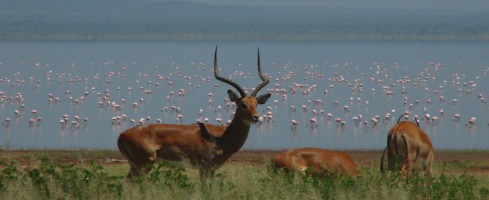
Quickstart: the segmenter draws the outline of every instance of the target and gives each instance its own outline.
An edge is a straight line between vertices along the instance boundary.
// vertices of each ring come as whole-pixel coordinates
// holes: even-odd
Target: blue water
[[[199,108],[204,110],[202,118],[207,117],[210,123],[215,123],[218,116],[226,120],[230,118],[232,109],[225,110],[226,90],[232,88],[213,79],[212,69],[214,48],[218,45],[218,61],[221,76],[230,76],[244,88],[254,88],[259,82],[256,70],[257,49],[260,48],[261,60],[264,73],[270,77],[270,83],[260,93],[271,91],[273,95],[266,104],[258,107],[262,116],[270,112],[274,119],[265,119],[251,128],[244,149],[278,149],[309,146],[333,149],[380,149],[384,147],[388,130],[405,110],[410,112],[410,120],[416,115],[420,116],[421,126],[431,138],[436,149],[489,149],[489,105],[486,100],[489,95],[489,45],[485,43],[426,43],[396,42],[264,43],[245,42],[227,43],[204,42],[197,43],[158,42],[112,43],[0,43],[0,144],[1,148],[26,149],[48,148],[53,149],[73,149],[82,148],[115,149],[118,134],[135,124],[129,121],[150,117],[146,123],[156,123],[157,118],[166,123],[179,123],[176,119],[178,114],[172,107],[178,108],[183,116],[182,123],[194,123],[199,117]],[[69,116],[66,125],[59,124],[64,114]],[[74,116],[79,116],[77,128],[71,125]],[[379,114],[380,121],[375,125],[371,118]],[[114,123],[112,117],[127,116],[126,120],[121,119]],[[357,124],[352,118],[360,115],[363,119]],[[291,119],[299,122],[295,128],[291,127]],[[316,125],[311,125],[309,120],[314,117],[317,121]],[[476,124],[467,122],[472,117],[476,117]],[[340,125],[334,119],[339,118],[346,124]],[[177,95],[181,89],[185,90],[185,96]],[[454,121],[454,114],[460,114],[460,119]],[[390,119],[383,119],[387,113],[391,115]],[[273,92],[273,88],[286,92]],[[152,94],[146,94],[144,90],[151,90]],[[296,110],[292,111],[289,106],[295,106]],[[423,118],[428,113],[431,119]],[[118,105],[120,109],[116,109],[112,104]]]

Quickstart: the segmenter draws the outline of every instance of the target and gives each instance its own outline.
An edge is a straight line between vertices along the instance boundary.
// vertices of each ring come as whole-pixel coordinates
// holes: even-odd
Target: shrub
[[[153,165],[147,176],[129,180],[121,176],[111,175],[104,171],[103,167],[92,162],[86,167],[71,165],[55,164],[44,158],[38,167],[20,170],[15,162],[0,162],[0,198],[5,199],[102,199],[106,198],[127,199],[227,199],[233,198],[244,199],[390,199],[485,199],[489,198],[489,189],[479,186],[477,178],[465,174],[461,175],[449,175],[443,174],[433,177],[412,175],[397,183],[399,177],[397,173],[387,173],[383,174],[372,168],[362,169],[363,174],[357,177],[339,176],[332,175],[321,177],[316,177],[306,173],[286,174],[282,172],[268,172],[264,166],[242,165],[227,165],[216,174],[209,189],[204,189],[195,186],[201,183],[197,176],[189,176],[189,172],[182,168],[163,162]]]

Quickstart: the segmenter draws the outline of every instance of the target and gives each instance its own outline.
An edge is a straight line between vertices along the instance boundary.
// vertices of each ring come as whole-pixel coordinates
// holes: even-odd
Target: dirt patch
[[[227,161],[235,163],[248,163],[263,164],[268,162],[273,156],[282,151],[272,150],[245,150],[237,152]],[[373,163],[380,161],[381,151],[344,151],[347,153],[360,165],[370,165]]]
[[[127,160],[117,151],[98,151],[82,150],[78,151],[64,150],[55,151],[55,150],[41,150],[37,151],[0,151],[0,157],[1,161],[14,160],[21,166],[34,166],[38,163],[42,157],[48,155],[50,160],[56,163],[64,164],[87,165],[92,161],[100,165],[116,165],[127,164]],[[470,173],[485,174],[489,174],[489,151],[439,151],[435,153],[435,166],[440,164],[449,165],[465,170]],[[268,163],[272,156],[280,152],[276,150],[243,150],[238,152],[227,161],[233,163],[258,164],[264,164]],[[378,150],[353,150],[349,151],[343,151],[350,155],[355,160],[359,166],[378,167],[382,151]]]
[[[440,151],[435,153],[434,165],[450,166],[457,169],[456,171],[464,172],[472,174],[485,174],[489,175],[489,152],[479,151]],[[237,163],[264,164],[268,162],[276,154],[281,151],[267,150],[254,151],[244,150],[238,152],[229,159],[228,162]],[[373,167],[375,168],[379,167],[382,151],[378,150],[354,150],[352,151],[344,151],[352,157],[359,166]]]

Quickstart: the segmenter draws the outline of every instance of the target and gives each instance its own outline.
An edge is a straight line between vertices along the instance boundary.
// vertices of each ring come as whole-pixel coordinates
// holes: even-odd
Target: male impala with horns
[[[216,169],[222,166],[226,160],[240,149],[244,144],[248,136],[250,125],[258,122],[260,114],[256,110],[257,105],[266,103],[271,95],[268,93],[263,95],[257,96],[258,92],[270,82],[262,73],[260,62],[260,55],[258,50],[258,59],[257,63],[258,73],[262,81],[254,90],[251,95],[247,96],[244,89],[235,82],[229,79],[219,76],[217,61],[217,46],[214,56],[214,75],[216,79],[228,84],[233,87],[239,92],[239,96],[231,90],[227,91],[230,100],[236,104],[236,111],[231,123],[227,126],[223,126],[208,124],[191,124],[187,125],[175,124],[150,124],[130,128],[119,135],[118,146],[120,151],[128,160],[130,167],[129,177],[134,176],[138,176],[146,174],[149,170],[148,166],[154,163],[157,159],[161,159],[171,161],[187,161],[190,165],[199,169],[201,181],[205,182],[208,178],[212,177]]]

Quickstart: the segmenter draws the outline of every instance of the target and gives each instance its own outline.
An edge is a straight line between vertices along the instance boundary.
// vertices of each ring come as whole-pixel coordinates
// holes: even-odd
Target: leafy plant
[[[267,172],[265,166],[243,165],[229,165],[220,170],[212,181],[211,187],[207,190],[200,190],[195,185],[200,182],[198,175],[179,167],[163,162],[153,165],[147,176],[137,178],[130,181],[124,177],[111,175],[106,172],[107,168],[91,162],[86,166],[78,165],[55,164],[46,158],[41,158],[41,162],[37,167],[20,169],[18,163],[12,162],[0,161],[0,198],[7,199],[23,198],[32,199],[102,199],[106,198],[127,199],[187,199],[191,198],[212,199],[228,199],[232,198],[249,199],[400,199],[489,199],[489,188],[480,186],[476,177],[464,174],[460,175],[449,175],[443,174],[432,177],[420,175],[411,175],[398,183],[399,173],[380,173],[377,169],[369,168],[362,169],[362,175],[355,177],[332,175],[320,177],[304,173],[289,174],[281,172]]]
[[[173,165],[166,161],[162,161],[152,166],[151,170],[148,175],[149,181],[154,184],[158,184],[162,186],[171,188],[176,186],[177,188],[184,189],[191,189],[195,186],[191,182],[189,178],[185,173],[185,168],[180,167]]]

